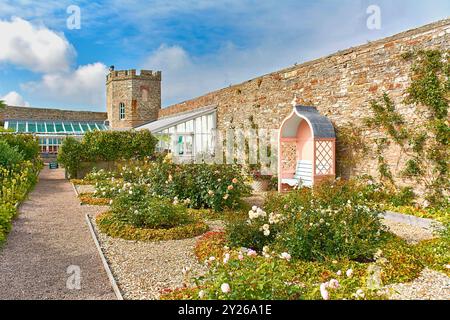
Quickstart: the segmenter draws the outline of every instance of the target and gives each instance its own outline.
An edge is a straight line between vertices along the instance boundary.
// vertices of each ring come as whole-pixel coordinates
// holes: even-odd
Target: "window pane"
[[[45,133],[46,132],[45,123],[41,122],[37,122],[36,125],[37,132],[41,133]]]
[[[189,120],[191,121],[186,122],[186,132],[193,132],[193,120]]]
[[[47,122],[46,124],[47,132],[55,132],[54,123]]]
[[[63,125],[65,129],[66,132],[69,133],[73,133],[73,129],[71,123],[67,122],[64,122]]]
[[[61,122],[56,122],[55,125],[56,132],[65,132],[64,129],[64,128]]]
[[[182,124],[178,124],[177,127],[177,132],[182,133],[186,132],[185,131],[185,123],[180,123]]]
[[[15,121],[8,121],[8,128],[15,131],[17,130],[17,122]]]
[[[207,123],[207,118],[206,116],[202,116],[201,120],[202,122],[201,132],[203,133],[207,133],[208,132]]]
[[[76,123],[72,123],[74,129],[74,133],[79,134],[82,132],[80,125],[78,122],[74,122]]]
[[[35,133],[37,131],[36,128],[36,123],[34,122],[28,122],[28,132]]]
[[[213,114],[207,116],[208,124],[208,132],[210,133],[213,128],[214,130],[213,119]]]
[[[24,122],[18,122],[17,132],[26,132],[26,123]]]
[[[80,123],[80,125],[82,128],[84,132],[86,132],[90,131],[90,130],[86,123]]]
[[[201,133],[201,117],[199,117],[195,119],[195,133]]]

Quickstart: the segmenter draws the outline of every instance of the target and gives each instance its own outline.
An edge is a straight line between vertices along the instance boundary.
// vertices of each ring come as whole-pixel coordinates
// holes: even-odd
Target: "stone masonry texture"
[[[291,101],[296,94],[300,104],[315,106],[321,114],[326,115],[333,123],[336,129],[349,124],[356,126],[362,125],[363,119],[370,114],[370,100],[380,98],[384,92],[388,93],[400,112],[409,124],[417,123],[421,111],[417,106],[404,104],[405,90],[409,85],[411,62],[402,57],[402,53],[423,49],[450,50],[450,18],[441,21],[370,43],[338,52],[329,56],[259,77],[240,84],[228,87],[160,110],[159,118],[209,105],[217,105],[218,130],[224,130],[230,128],[250,128],[250,115],[259,128],[278,129],[282,121],[292,110]],[[402,161],[398,162],[400,150],[394,146],[390,146],[386,152],[385,157],[399,184],[414,186],[413,182],[403,181],[398,176]],[[368,158],[351,170],[351,175],[368,174],[378,177],[377,160]],[[379,131],[365,129],[363,133],[370,141],[380,135]],[[376,146],[373,142],[368,147],[373,150]]]
[[[136,74],[136,69],[129,70],[111,71],[107,76],[106,81],[107,107],[108,119],[112,128],[117,129],[131,128],[156,120],[161,106],[161,72],[155,72],[148,70],[141,70],[140,75]],[[120,120],[119,115],[119,106],[121,102],[125,105],[125,119]]]

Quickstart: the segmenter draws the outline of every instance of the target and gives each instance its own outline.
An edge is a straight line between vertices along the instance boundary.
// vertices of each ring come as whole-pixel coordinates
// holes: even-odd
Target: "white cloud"
[[[105,104],[105,77],[108,72],[108,68],[103,64],[98,62],[93,64],[84,65],[73,71],[45,74],[40,81],[34,82],[29,82],[22,85],[22,89],[39,98],[43,98],[66,105],[85,107],[88,106],[95,108],[103,107]]]
[[[63,34],[59,34],[43,26],[34,25],[27,21],[20,18],[15,17],[8,21],[0,20],[0,62],[5,62],[37,72],[59,72],[69,70],[71,61],[75,55],[75,51]]]
[[[3,96],[4,97],[0,97],[0,100],[4,101],[6,105],[15,106],[25,107],[29,107],[29,103],[25,101],[23,97],[18,93],[14,91],[12,91]]]

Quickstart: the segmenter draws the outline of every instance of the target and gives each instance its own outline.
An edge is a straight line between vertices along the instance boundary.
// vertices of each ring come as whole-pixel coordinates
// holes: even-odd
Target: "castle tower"
[[[128,129],[156,120],[158,116],[158,112],[161,108],[161,71],[141,70],[140,74],[137,74],[135,69],[115,71],[112,65],[109,73],[106,78],[106,101],[109,125],[113,129]]]

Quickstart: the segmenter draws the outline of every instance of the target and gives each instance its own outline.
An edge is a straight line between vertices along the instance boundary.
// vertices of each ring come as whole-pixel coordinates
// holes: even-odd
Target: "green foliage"
[[[415,58],[412,69],[411,84],[407,91],[406,104],[412,104],[426,109],[421,111],[422,125],[407,126],[402,115],[398,112],[388,95],[384,94],[382,98],[371,102],[371,108],[374,115],[365,121],[368,126],[375,129],[382,128],[390,139],[397,144],[408,158],[401,173],[406,178],[413,179],[418,183],[425,186],[427,190],[426,198],[434,207],[442,207],[446,205],[446,200],[450,186],[450,173],[449,166],[450,150],[449,146],[450,136],[450,127],[448,121],[448,117],[450,90],[450,53],[437,50],[428,50],[415,53],[408,53],[408,58]],[[393,182],[392,175],[388,169],[382,154],[383,148],[378,148],[377,153],[379,161],[379,167],[380,175]]]
[[[261,251],[263,247],[272,243],[273,243],[278,233],[282,228],[283,222],[282,216],[280,214],[272,213],[268,214],[260,208],[254,207],[249,212],[246,220],[242,219],[228,222],[226,226],[227,242],[231,247],[245,247]]]
[[[76,176],[76,173],[83,158],[83,154],[84,150],[82,144],[78,140],[73,137],[68,136],[64,140],[59,150],[58,155],[58,162],[63,164],[70,176]]]
[[[118,197],[114,199],[111,210],[113,215],[116,220],[133,226],[137,228],[166,229],[186,224],[193,221],[187,213],[186,206],[172,204],[169,200],[153,196],[145,195],[146,191],[136,187],[129,190],[133,193],[121,193]]]
[[[20,163],[24,160],[23,154],[19,151],[17,147],[11,147],[6,141],[2,140],[0,140],[0,166],[7,167],[9,168]]]
[[[11,227],[11,223],[13,219],[16,214],[16,209],[13,205],[8,203],[4,204],[0,204],[0,244],[1,244],[6,240],[6,236],[9,231],[10,231]]]
[[[24,160],[35,161],[39,159],[40,150],[37,138],[31,135],[25,134],[0,134],[0,141],[4,141],[12,147],[17,149],[23,156]]]
[[[235,242],[244,238],[249,246],[252,240],[259,247],[273,243],[281,250],[287,251],[294,257],[307,260],[323,260],[331,258],[371,259],[374,253],[383,242],[384,229],[381,222],[378,210],[372,209],[367,198],[376,196],[368,188],[364,188],[354,181],[347,182],[329,180],[315,186],[313,190],[305,188],[285,194],[276,194],[269,196],[265,204],[266,211],[268,212],[269,221],[254,225],[253,221],[231,229],[229,237],[232,244],[245,244]],[[271,237],[262,238],[263,230],[262,223],[268,223]],[[262,212],[263,218],[253,219],[257,221],[264,218],[265,212]],[[273,217],[277,217],[276,223],[273,222]]]
[[[191,238],[202,234],[208,230],[208,225],[202,221],[196,220],[190,223],[168,229],[138,228],[128,224],[119,221],[109,212],[97,216],[96,221],[100,231],[112,237],[128,240],[141,241],[158,241]]]
[[[38,144],[34,138],[24,135],[19,135],[15,136],[7,134],[8,135],[0,135],[0,244],[6,239],[6,235],[9,231],[11,226],[12,220],[16,214],[16,205],[25,199],[28,193],[37,181],[37,177],[42,165],[37,152],[34,158],[27,159],[27,157],[31,157],[34,146]]]
[[[64,140],[58,155],[58,161],[65,166],[71,176],[73,176],[79,168],[81,162],[114,161],[136,159],[141,159],[153,156],[157,140],[148,130],[142,130],[140,131],[93,131],[85,134],[81,142],[69,137]]]
[[[280,247],[284,248],[294,257],[306,260],[323,260],[331,258],[346,258],[356,260],[370,260],[383,242],[384,233],[378,212],[368,207],[350,203],[342,207],[338,208],[327,207],[323,208],[312,208],[301,211],[294,219],[285,232],[282,233],[278,242]]]
[[[337,175],[340,177],[346,177],[350,176],[354,167],[355,167],[367,156],[368,150],[366,143],[363,138],[362,130],[351,123],[341,126],[335,130],[337,138],[336,141]]]
[[[205,164],[176,164],[166,161],[155,161],[145,174],[145,178],[151,189],[155,194],[184,202],[191,208],[199,209],[202,208],[211,208],[216,211],[222,211],[226,208],[237,208],[240,204],[240,198],[249,192],[249,187],[246,185],[239,166],[235,165]]]

